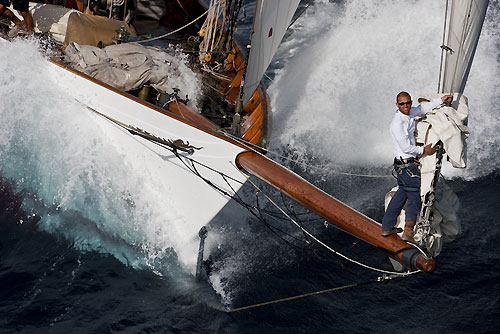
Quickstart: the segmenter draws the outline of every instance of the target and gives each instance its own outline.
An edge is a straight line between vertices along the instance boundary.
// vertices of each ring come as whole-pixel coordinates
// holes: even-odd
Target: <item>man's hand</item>
[[[433,144],[429,144],[424,147],[424,153],[427,155],[431,155],[435,153],[436,149],[431,146]]]
[[[446,104],[450,104],[451,103],[453,99],[453,95],[446,95],[441,97],[442,102]]]

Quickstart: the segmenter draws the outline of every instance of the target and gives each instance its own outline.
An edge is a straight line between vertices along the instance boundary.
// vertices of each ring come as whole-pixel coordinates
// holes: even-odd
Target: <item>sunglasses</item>
[[[409,104],[407,105],[412,105],[412,101],[405,101],[407,102],[402,102],[398,103],[399,106],[403,106]]]

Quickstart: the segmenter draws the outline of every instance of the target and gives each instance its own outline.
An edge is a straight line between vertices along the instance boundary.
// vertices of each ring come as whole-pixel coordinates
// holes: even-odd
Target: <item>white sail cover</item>
[[[251,39],[251,46],[243,89],[243,105],[247,105],[246,104],[257,87],[280,43],[301,0],[258,0],[256,4],[256,9],[253,26],[253,33]]]
[[[160,92],[170,94],[174,93],[174,88],[184,88],[182,83],[172,80],[173,76],[181,71],[175,57],[169,54],[165,50],[149,46],[144,46],[137,43],[125,43],[108,46],[102,49],[91,45],[80,45],[72,41],[65,49],[65,61],[73,68],[120,90],[127,91],[142,88],[144,84],[149,84],[154,88]]]
[[[463,93],[479,38],[485,16],[489,0],[451,0],[448,10],[449,16],[447,34],[447,41],[444,47],[444,73],[442,73],[442,83],[439,93]]]

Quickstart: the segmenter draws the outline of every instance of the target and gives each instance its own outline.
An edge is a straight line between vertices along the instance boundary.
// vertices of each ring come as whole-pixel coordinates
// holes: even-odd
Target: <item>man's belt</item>
[[[394,160],[394,164],[398,165],[407,164],[418,162],[418,159],[414,158],[400,159],[395,158]]]

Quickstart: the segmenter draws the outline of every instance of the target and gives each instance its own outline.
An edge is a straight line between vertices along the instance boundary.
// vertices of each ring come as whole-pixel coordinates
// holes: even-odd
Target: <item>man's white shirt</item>
[[[397,110],[390,124],[390,131],[394,148],[394,155],[397,159],[402,158],[404,159],[413,158],[423,153],[423,146],[416,146],[414,134],[415,128],[415,117],[425,114],[441,104],[442,102],[441,98],[436,98],[427,103],[423,103],[416,107],[411,107],[408,115],[406,115]]]

